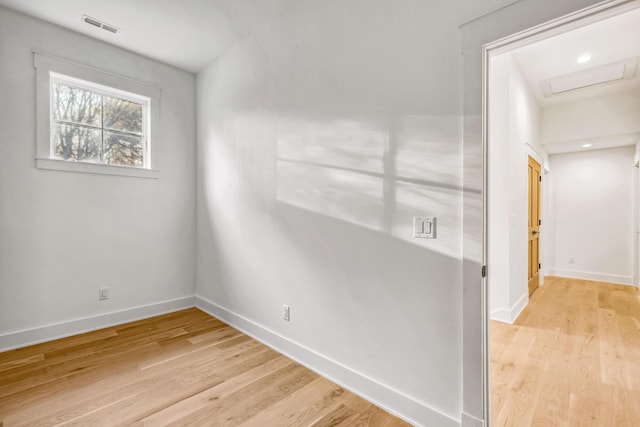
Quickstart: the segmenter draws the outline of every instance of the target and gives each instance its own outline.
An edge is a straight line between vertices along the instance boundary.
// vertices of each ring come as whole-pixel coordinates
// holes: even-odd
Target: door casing
[[[482,264],[487,266],[488,256],[488,197],[488,158],[487,154],[490,147],[490,142],[488,131],[489,104],[488,100],[489,88],[489,59],[491,55],[507,52],[523,46],[597,22],[626,12],[640,7],[640,0],[606,0],[599,3],[508,36],[483,45],[482,50],[482,111],[481,115],[482,127],[482,195],[483,212],[482,251]],[[483,370],[482,374],[483,392],[482,400],[484,408],[483,421],[485,427],[491,426],[490,397],[491,393],[490,382],[489,327],[489,287],[488,278],[484,276],[481,291],[482,329],[482,362]],[[637,260],[639,254],[634,254]]]

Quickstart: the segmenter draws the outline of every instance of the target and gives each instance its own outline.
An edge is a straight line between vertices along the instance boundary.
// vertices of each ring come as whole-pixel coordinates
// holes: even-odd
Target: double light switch
[[[436,217],[414,217],[414,238],[419,238],[436,239]]]

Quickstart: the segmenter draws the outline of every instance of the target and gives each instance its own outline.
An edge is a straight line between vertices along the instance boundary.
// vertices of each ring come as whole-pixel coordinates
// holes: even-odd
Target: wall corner
[[[485,423],[484,420],[481,420],[475,417],[464,412],[462,412],[461,417],[461,427],[485,427]]]

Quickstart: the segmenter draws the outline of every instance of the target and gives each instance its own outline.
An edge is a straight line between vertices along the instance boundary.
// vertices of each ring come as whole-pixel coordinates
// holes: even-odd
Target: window
[[[44,169],[156,178],[158,174],[155,156],[157,141],[151,141],[151,135],[157,138],[157,132],[158,108],[160,91],[154,86],[56,58],[35,53],[35,65],[37,72],[37,131],[38,135],[37,166]]]
[[[51,157],[64,160],[136,167],[143,167],[147,158],[146,154],[148,114],[148,98],[116,90],[58,74],[51,73]]]

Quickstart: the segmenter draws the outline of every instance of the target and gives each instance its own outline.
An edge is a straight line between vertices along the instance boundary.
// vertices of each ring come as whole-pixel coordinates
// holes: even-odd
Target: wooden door
[[[529,156],[528,161],[528,248],[528,287],[530,297],[538,287],[539,281],[539,270],[540,266],[539,255],[539,238],[540,216],[540,200],[541,178],[541,165]]]

